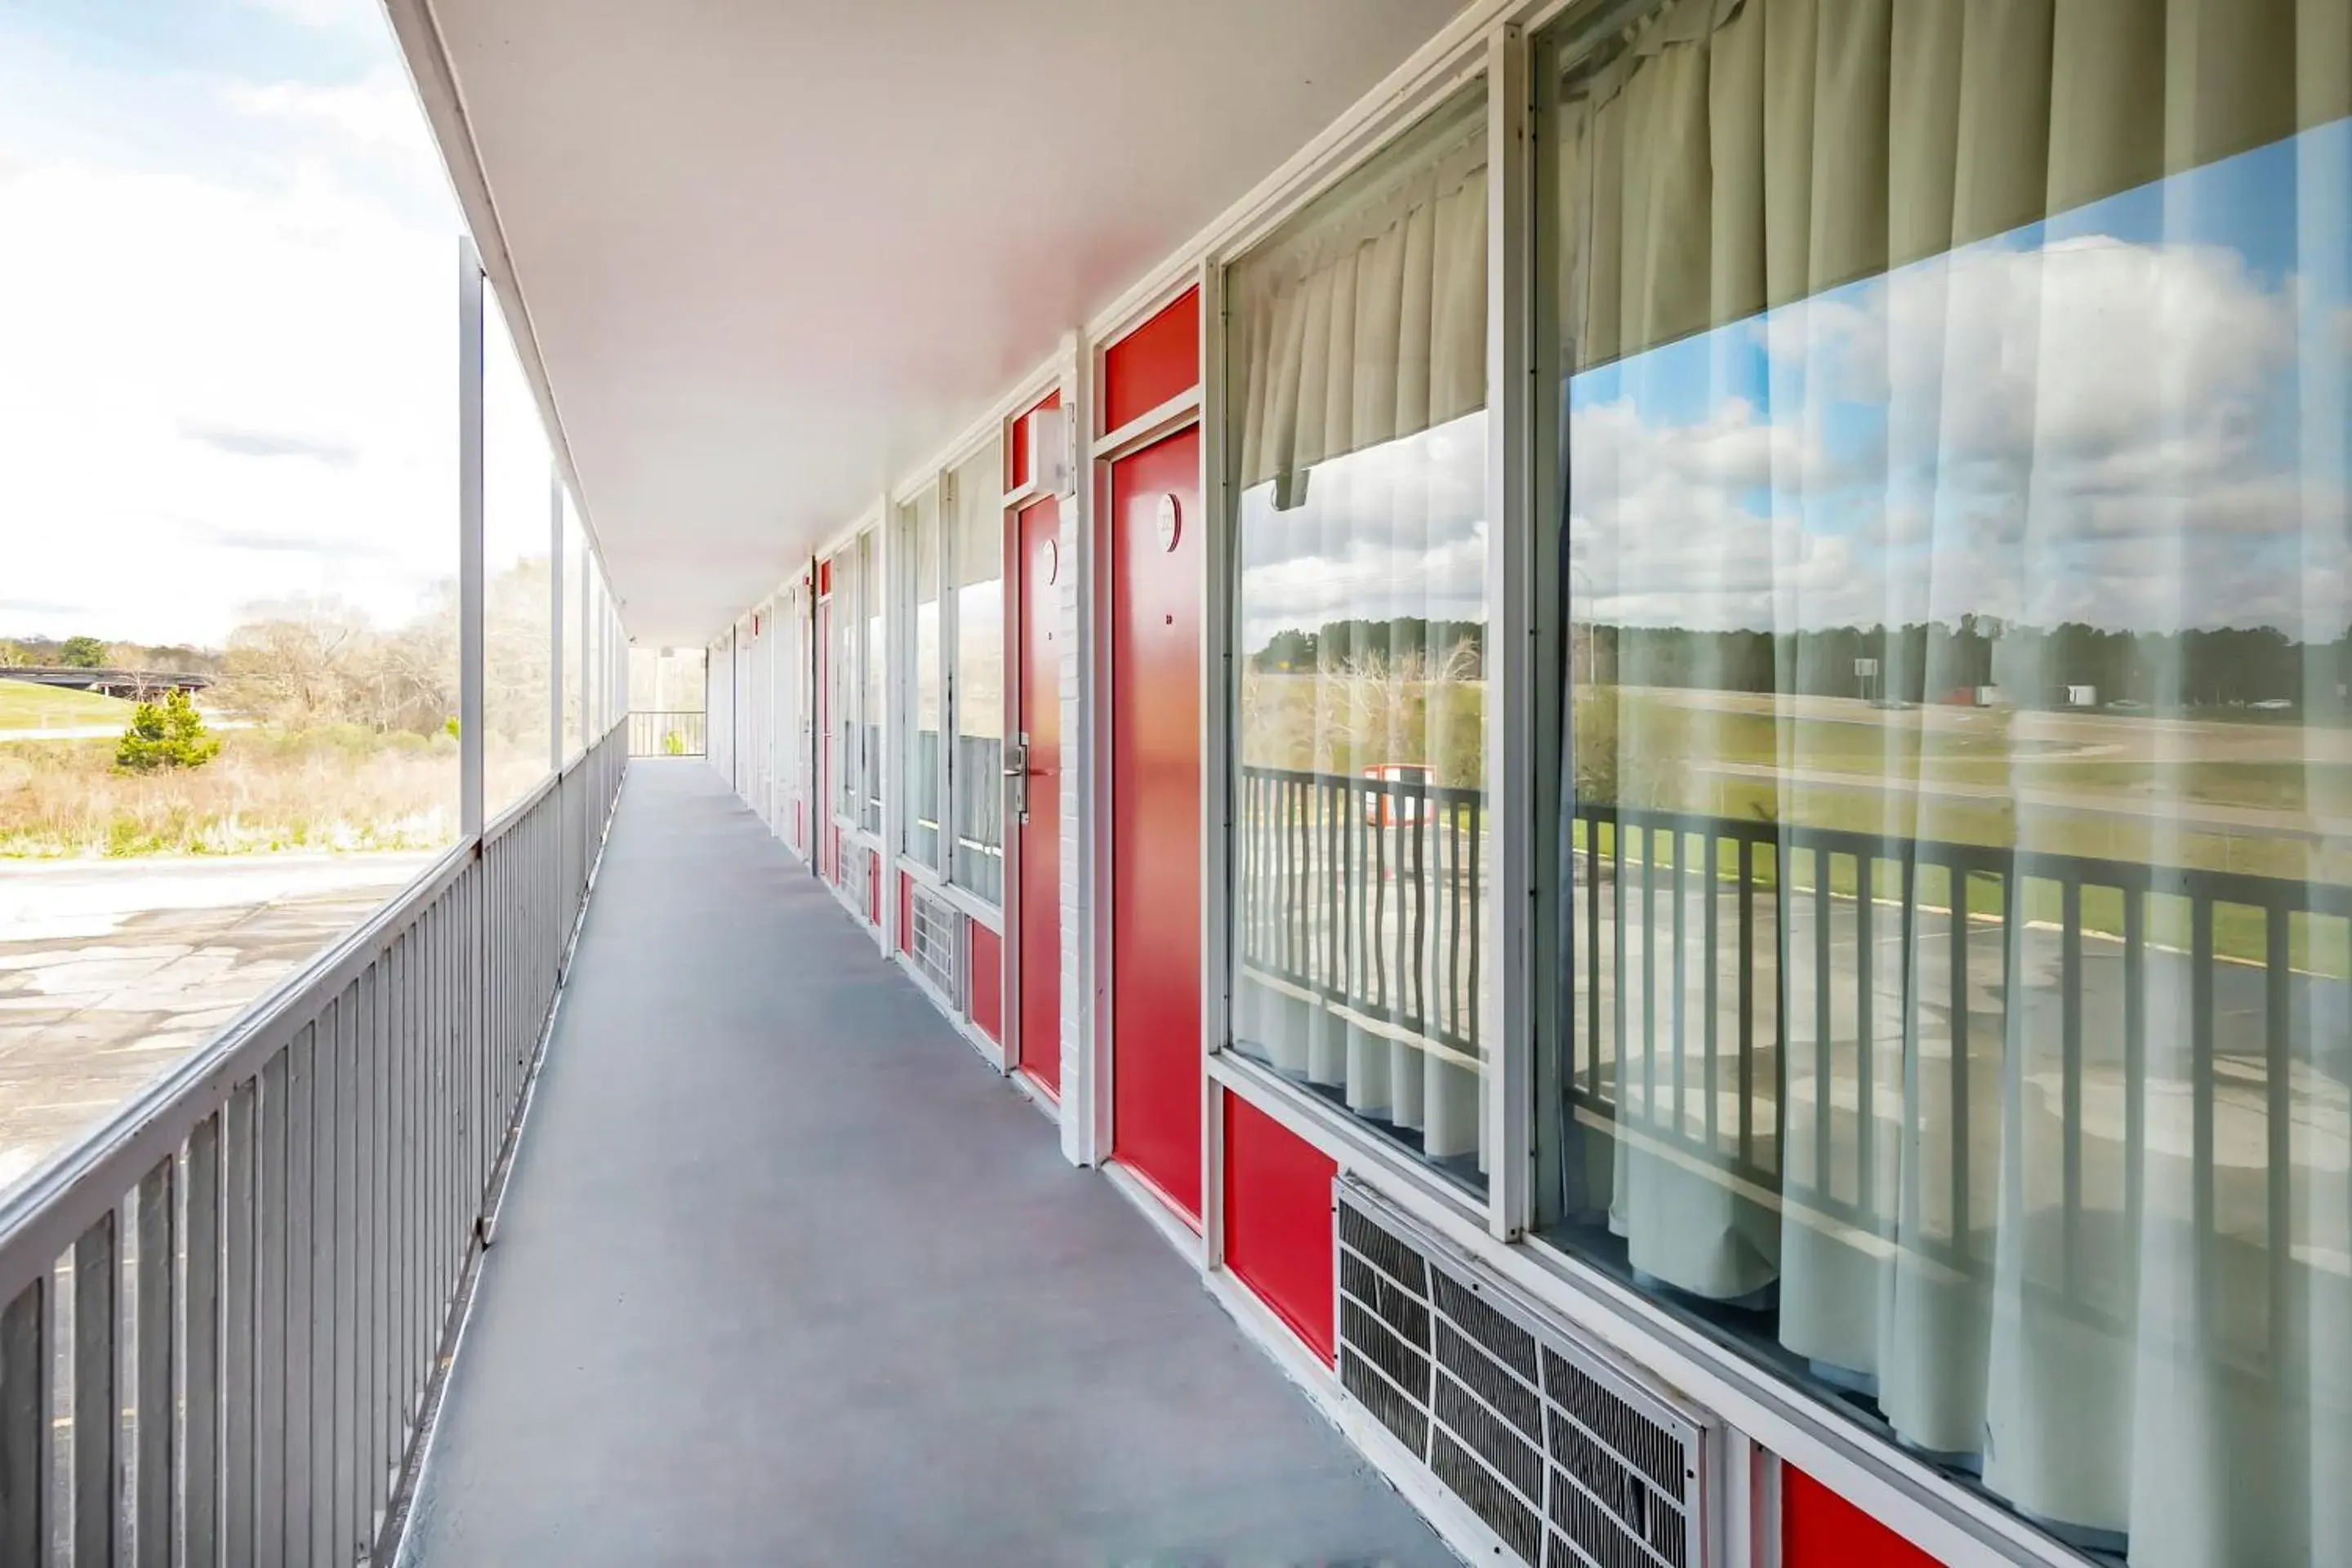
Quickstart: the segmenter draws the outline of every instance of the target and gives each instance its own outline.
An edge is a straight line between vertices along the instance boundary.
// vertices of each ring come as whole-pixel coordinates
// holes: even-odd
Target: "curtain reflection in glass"
[[[1552,139],[1567,440],[1572,811],[1560,1237],[1876,1414],[1904,1443],[1945,1461],[2067,1538],[2151,1565],[2352,1560],[2352,924],[2346,403],[2352,149],[2343,0],[2232,5],[1853,5],[1690,0],[1565,75]]]

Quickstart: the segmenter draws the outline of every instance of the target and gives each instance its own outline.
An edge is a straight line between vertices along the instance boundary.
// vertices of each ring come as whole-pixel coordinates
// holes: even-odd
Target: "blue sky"
[[[1584,545],[1591,615],[1638,623],[1794,627],[1973,612],[2135,627],[2272,624],[2332,637],[2346,622],[2344,384],[2352,351],[2343,234],[2352,216],[2352,123],[2340,122],[1581,375],[1570,382],[1581,478],[1572,506]]]

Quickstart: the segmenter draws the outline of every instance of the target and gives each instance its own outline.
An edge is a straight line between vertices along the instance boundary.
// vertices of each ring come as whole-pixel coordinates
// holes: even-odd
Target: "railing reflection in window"
[[[952,880],[992,904],[1002,900],[1003,878],[1003,742],[996,737],[959,734],[955,740],[951,796],[956,821]]]
[[[1380,767],[1354,775],[1244,765],[1239,772],[1234,866],[1239,898],[1234,940],[1239,963],[1233,1035],[1238,1048],[1334,1099],[1465,1180],[1482,1180],[1477,1148],[1483,965],[1485,795],[1476,788],[1433,785],[1421,767]]]
[[[1945,1360],[1919,1372],[1885,1366],[1866,1393],[1973,1412],[1944,1425],[1963,1439],[1982,1423],[1984,1369],[1962,1351],[1987,1342],[1995,1300],[2011,1300],[2074,1346],[2074,1379],[2131,1378],[2129,1364],[2105,1365],[2151,1310],[2120,1260],[2156,1246],[2198,1260],[2181,1318],[2202,1324],[2217,1365],[2258,1405],[2290,1397],[2342,1284],[2333,1226],[2340,1215],[2352,1074],[2352,888],[2294,879],[1601,805],[1575,811],[1570,946],[1575,973],[1564,1063],[1563,1212],[1589,1236],[1612,1231],[1636,1278],[1686,1283],[1685,1301],[1738,1326],[1742,1305],[1778,1310],[1780,1342],[1824,1366],[1852,1310],[1932,1313]]]

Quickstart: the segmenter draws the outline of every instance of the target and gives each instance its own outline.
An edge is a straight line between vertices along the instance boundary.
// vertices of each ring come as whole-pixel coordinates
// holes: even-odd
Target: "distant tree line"
[[[94,637],[0,639],[0,667],[124,668],[214,675],[217,681],[205,699],[207,707],[285,731],[355,726],[383,733],[435,734],[454,723],[458,707],[458,612],[454,582],[432,587],[418,612],[394,626],[380,625],[360,607],[330,597],[249,605],[221,648],[103,641]],[[494,576],[487,586],[485,656],[489,680],[485,724],[491,733],[527,742],[546,736],[550,704],[550,575],[547,562],[523,562]]]
[[[2113,706],[2175,709],[2287,704],[2320,715],[2344,711],[2352,678],[2352,629],[2330,642],[2303,644],[2271,626],[2137,633],[2070,621],[2049,626],[1968,615],[1956,621],[1832,626],[1790,633],[1583,624],[1570,629],[1570,652],[1577,681],[1937,703],[1992,700],[2026,707]],[[1389,620],[1349,619],[1281,630],[1249,657],[1260,674],[1328,672],[1375,661],[1393,665],[1417,656],[1478,679],[1483,667],[1484,626],[1474,622],[1402,617]]]
[[[1414,616],[1381,620],[1357,618],[1328,622],[1316,630],[1286,629],[1276,634],[1251,658],[1252,667],[1263,673],[1304,673],[1376,664],[1393,668],[1412,659],[1449,669],[1458,679],[1478,679],[1483,664],[1483,623]]]
[[[130,668],[169,673],[217,675],[223,670],[222,652],[185,644],[157,645],[108,640],[93,636],[79,635],[61,638],[29,637],[0,638],[0,668],[56,667],[84,668]]]
[[[2300,709],[2336,712],[2352,667],[2352,632],[2327,643],[2301,644],[2275,627],[2193,629],[2175,632],[2132,632],[2069,622],[2048,627],[1968,616],[1958,622],[1831,627],[1791,633],[1591,626],[1575,628],[1570,641],[1579,681],[1940,703],[1973,701],[1988,687],[1997,700],[2025,707],[2062,707],[2084,702],[2171,709],[2290,703]]]

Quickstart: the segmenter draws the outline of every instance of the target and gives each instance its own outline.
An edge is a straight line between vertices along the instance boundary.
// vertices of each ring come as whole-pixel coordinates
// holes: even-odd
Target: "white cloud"
[[[1776,312],[1757,331],[1767,353],[1769,406],[1727,393],[1697,422],[1666,423],[1659,377],[1701,363],[1686,348],[1622,370],[1623,396],[1573,416],[1571,522],[1585,613],[1608,622],[1782,628],[1987,615],[2137,627],[2272,624],[2296,634],[2332,638],[2352,613],[2343,584],[2351,522],[2343,436],[2297,408],[2299,353],[2330,353],[2321,341],[2297,344],[2294,286],[2267,287],[2236,252],[2217,246],[2142,245],[2094,237],[2030,253],[1985,246]]]
[[[1326,461],[1308,470],[1302,503],[1286,511],[1272,509],[1270,484],[1245,496],[1241,527],[1243,637],[1255,648],[1285,628],[1312,630],[1331,620],[1413,617],[1476,621],[1486,616],[1486,526],[1484,518],[1484,416],[1471,415],[1420,434]]]

